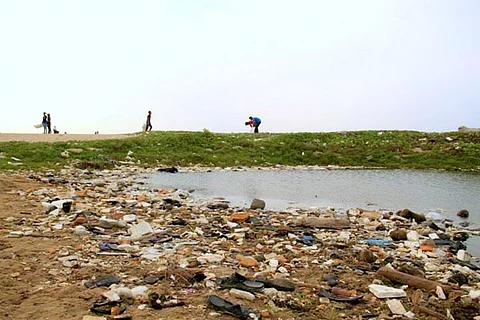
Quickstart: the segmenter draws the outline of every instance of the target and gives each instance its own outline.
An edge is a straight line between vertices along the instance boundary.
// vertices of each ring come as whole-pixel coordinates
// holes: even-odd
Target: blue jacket
[[[253,117],[253,119],[252,120],[256,123],[261,123],[261,119],[257,117]]]

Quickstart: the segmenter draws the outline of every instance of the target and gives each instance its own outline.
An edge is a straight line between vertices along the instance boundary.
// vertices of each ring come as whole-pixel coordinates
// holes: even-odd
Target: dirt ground
[[[39,222],[45,215],[45,211],[38,202],[22,198],[17,192],[35,190],[46,186],[19,176],[5,175],[0,175],[0,266],[2,273],[0,280],[0,319],[80,319],[84,316],[90,314],[88,310],[93,302],[97,300],[105,289],[100,288],[88,289],[82,285],[82,280],[91,280],[93,276],[119,271],[106,269],[99,270],[98,267],[84,267],[72,270],[69,275],[59,271],[63,268],[55,260],[53,251],[69,249],[71,251],[82,250],[82,239],[71,233],[66,232],[60,237],[39,237],[35,236],[23,237],[8,237],[9,233],[14,226],[27,226]],[[133,307],[130,313],[134,319],[209,319],[207,311],[197,309],[194,316],[189,308],[184,308],[171,308],[158,311],[148,308],[141,310]],[[135,278],[143,276],[149,272],[137,259],[132,261],[118,261],[119,269]],[[198,295],[193,291],[190,295],[190,301],[201,306],[205,305],[204,300],[204,293]],[[156,287],[162,289],[161,284]]]
[[[0,177],[0,266],[2,273],[0,280],[0,319],[47,319],[51,320],[70,319],[82,319],[87,315],[93,315],[89,310],[93,303],[103,300],[101,296],[107,288],[86,288],[83,283],[110,273],[120,276],[122,285],[130,288],[144,284],[145,276],[164,274],[178,269],[178,261],[157,260],[148,262],[138,256],[98,256],[95,249],[103,238],[90,235],[83,238],[72,231],[72,225],[69,221],[62,230],[54,230],[54,222],[41,205],[42,191],[55,189],[55,194],[61,196],[71,192],[68,185],[36,181],[21,174],[3,173]],[[290,279],[307,285],[299,285],[289,299],[279,302],[257,297],[254,301],[243,302],[233,300],[226,291],[207,287],[205,281],[189,284],[182,283],[180,275],[175,278],[169,276],[153,285],[147,285],[150,291],[175,297],[185,302],[185,306],[166,308],[157,311],[144,303],[148,301],[126,301],[127,312],[134,320],[147,319],[161,320],[198,319],[226,320],[235,318],[224,314],[215,313],[207,307],[206,298],[209,294],[215,294],[231,301],[238,302],[270,314],[269,319],[285,320],[318,319],[358,319],[360,315],[381,319],[392,319],[384,302],[378,300],[365,289],[377,278],[375,272],[367,272],[359,276],[343,266],[351,264],[351,268],[367,268],[366,264],[358,264],[348,246],[340,244],[324,248],[322,256],[337,260],[340,267],[329,271],[316,264],[310,264],[308,268],[301,267],[309,257],[300,257],[295,253],[286,253],[285,258],[295,270]],[[342,288],[365,295],[360,303],[354,304],[337,302],[319,303],[318,285],[323,285],[323,274],[334,271]],[[254,243],[272,233],[264,230],[251,236],[243,245],[232,247],[226,242],[216,245],[229,255],[240,253],[255,254]],[[193,251],[208,252],[208,246],[218,238],[209,235],[202,244],[177,249],[178,256],[191,257]],[[218,277],[229,276],[235,269],[236,263],[225,261],[206,270]],[[75,255],[82,256],[81,261],[89,262],[66,268],[58,258]],[[461,317],[463,306],[451,305],[457,320],[471,319],[470,315],[479,308]],[[37,233],[18,237],[11,231],[24,231],[43,229],[43,234]],[[403,300],[406,310],[412,309],[412,303],[409,298]],[[438,305],[437,311],[444,312],[445,306],[433,301],[429,306]],[[190,230],[188,226],[177,226],[178,230]],[[249,277],[253,277],[253,272],[243,270]],[[279,213],[279,219],[288,218]],[[201,264],[191,267],[202,269]],[[420,315],[418,319],[431,319]],[[357,230],[358,234],[367,231]],[[80,198],[76,206],[82,203]],[[276,235],[281,235],[278,228]]]
[[[59,142],[75,140],[80,140],[84,141],[89,140],[97,140],[118,139],[132,136],[134,134],[27,134],[5,133],[0,133],[0,142],[16,141],[35,142]]]
[[[68,319],[81,319],[87,315],[94,315],[88,311],[94,302],[102,300],[101,295],[107,288],[86,288],[82,282],[108,274],[123,274],[122,283],[130,287],[143,284],[142,280],[146,275],[158,274],[157,267],[161,264],[144,264],[140,258],[110,257],[103,257],[105,264],[99,263],[73,268],[64,268],[58,260],[60,251],[66,251],[71,255],[82,251],[87,252],[91,249],[88,245],[88,239],[80,237],[67,228],[53,232],[13,238],[9,232],[48,222],[48,216],[37,197],[27,196],[33,192],[42,188],[60,188],[56,186],[38,182],[18,174],[0,174],[0,266],[2,273],[0,280],[0,319],[47,319],[51,320]],[[234,318],[228,315],[215,313],[207,307],[206,298],[209,294],[215,294],[231,300],[226,292],[207,288],[202,284],[190,286],[166,279],[148,287],[157,293],[174,295],[187,302],[185,306],[155,310],[147,306],[141,310],[138,301],[128,306],[127,312],[134,320],[145,319],[210,319],[225,320]],[[325,305],[313,310],[287,310],[267,305],[259,298],[249,304],[260,310],[269,310],[272,319],[334,319],[343,311],[347,313],[362,313],[363,306],[359,306],[353,310],[324,310]],[[297,275],[301,279],[317,282],[323,276],[316,270],[305,270]],[[301,299],[305,298],[317,300],[313,289],[305,288],[296,295]],[[217,266],[215,274],[225,276],[231,275],[231,266]],[[350,281],[352,288],[360,285],[359,281],[352,281],[347,274],[341,276],[346,282]]]

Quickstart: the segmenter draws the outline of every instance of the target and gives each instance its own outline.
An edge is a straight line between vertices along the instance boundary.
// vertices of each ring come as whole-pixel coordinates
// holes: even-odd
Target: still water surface
[[[470,228],[480,228],[480,174],[437,171],[409,170],[289,170],[279,171],[259,170],[257,171],[235,171],[179,173],[175,174],[159,173],[149,179],[149,183],[156,187],[167,188],[177,188],[186,190],[195,189],[195,197],[204,198],[223,197],[230,201],[232,205],[248,207],[255,197],[266,201],[267,209],[283,210],[289,207],[307,207],[312,206],[323,207],[332,206],[342,209],[359,207],[369,209],[382,209],[394,211],[406,208],[420,213],[437,212],[455,221],[461,221],[455,214],[462,209],[467,209],[470,213]],[[469,249],[480,258],[480,241],[471,239]]]

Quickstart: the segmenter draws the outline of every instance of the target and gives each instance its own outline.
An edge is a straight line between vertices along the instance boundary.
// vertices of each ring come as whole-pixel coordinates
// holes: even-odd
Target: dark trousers
[[[145,130],[147,131],[151,131],[152,130],[152,126],[150,122],[148,122],[147,121]]]
[[[254,133],[259,133],[258,128],[261,123],[262,122],[255,122],[254,125]]]

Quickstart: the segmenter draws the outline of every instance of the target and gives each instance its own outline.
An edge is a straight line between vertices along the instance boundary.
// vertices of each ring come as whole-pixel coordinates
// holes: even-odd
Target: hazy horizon
[[[40,123],[44,111],[52,114],[52,123],[63,133],[130,133],[140,131],[148,111],[152,111],[153,130],[199,131],[205,128],[213,132],[250,132],[244,123],[250,115],[262,118],[261,132],[330,132],[360,130],[412,130],[430,132],[456,131],[460,126],[480,127],[480,43],[478,34],[480,2],[472,0],[449,1],[441,0],[292,1],[178,0],[135,1],[118,0],[50,1],[0,1],[0,102],[4,116],[0,129],[1,133],[42,133],[32,126]]]

